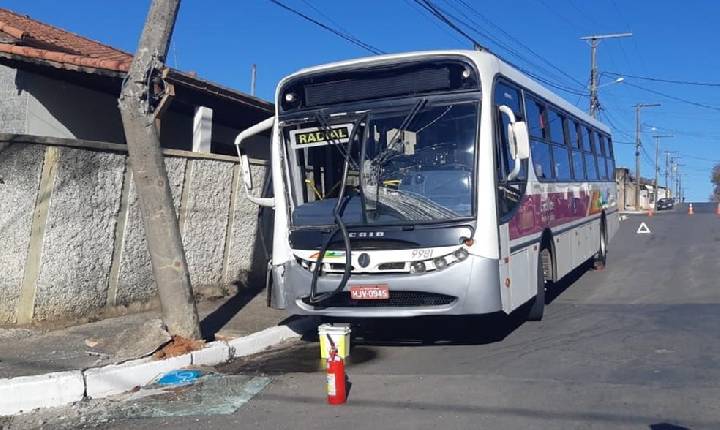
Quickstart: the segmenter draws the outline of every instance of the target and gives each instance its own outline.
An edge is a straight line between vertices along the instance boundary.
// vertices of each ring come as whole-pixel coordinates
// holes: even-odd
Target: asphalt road
[[[710,205],[695,204],[695,216],[687,216],[685,207],[653,216],[629,216],[610,245],[608,267],[601,272],[585,267],[558,286],[542,322],[522,322],[516,317],[490,317],[458,320],[426,319],[394,323],[385,321],[361,325],[348,372],[353,385],[346,406],[325,405],[324,373],[317,368],[317,343],[308,342],[251,362],[234,362],[221,369],[228,374],[269,374],[271,384],[232,415],[138,419],[116,417],[103,427],[115,428],[322,429],[606,429],[720,429],[720,221]],[[635,232],[644,220],[653,233],[640,236]]]

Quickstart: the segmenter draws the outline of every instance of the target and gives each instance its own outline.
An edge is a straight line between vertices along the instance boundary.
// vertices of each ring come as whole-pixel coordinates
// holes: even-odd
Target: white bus
[[[248,197],[257,204],[274,207],[274,235],[268,280],[271,306],[294,313],[338,317],[405,317],[425,315],[463,315],[513,311],[524,305],[530,320],[542,318],[547,287],[590,259],[604,265],[610,239],[618,228],[613,149],[608,128],[487,51],[434,51],[381,56],[341,62],[302,70],[283,79],[276,89],[276,115],[239,134],[236,140]],[[248,160],[242,149],[247,137],[271,129],[272,197],[260,197],[253,188]]]

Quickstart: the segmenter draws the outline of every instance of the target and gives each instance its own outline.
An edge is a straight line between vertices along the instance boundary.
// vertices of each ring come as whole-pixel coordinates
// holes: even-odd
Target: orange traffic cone
[[[716,208],[716,215],[719,216],[720,216],[720,204],[719,202]]]
[[[649,206],[647,215],[650,217],[651,217],[655,214],[653,212],[653,208],[651,207],[650,207]]]
[[[694,215],[694,212],[692,203],[690,203],[689,206],[688,211],[688,215]]]

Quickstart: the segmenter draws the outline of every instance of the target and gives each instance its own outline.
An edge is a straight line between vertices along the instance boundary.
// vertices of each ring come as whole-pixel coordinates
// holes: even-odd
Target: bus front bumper
[[[389,300],[386,305],[383,301],[362,302],[350,300],[332,300],[330,304],[315,306],[307,303],[312,279],[312,273],[293,261],[273,268],[273,303],[293,314],[356,318],[368,318],[407,317],[429,315],[471,315],[491,313],[502,310],[498,269],[498,260],[470,255],[467,260],[452,265],[444,269],[420,274],[353,274],[340,296],[344,299],[348,298],[350,286],[383,285],[389,288],[391,299],[398,296],[413,298],[398,305],[398,300]],[[333,291],[340,282],[341,275],[324,275],[317,281],[317,293]],[[428,305],[428,297],[432,303],[436,297],[440,297],[439,304]]]

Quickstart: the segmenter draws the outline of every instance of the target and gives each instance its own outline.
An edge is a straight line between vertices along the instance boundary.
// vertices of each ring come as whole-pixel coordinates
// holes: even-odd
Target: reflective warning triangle
[[[651,231],[645,223],[646,222],[642,222],[637,230],[637,234],[651,234]]]

